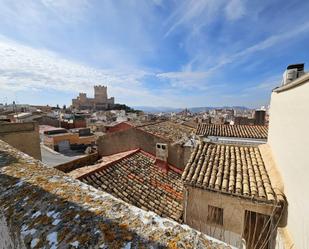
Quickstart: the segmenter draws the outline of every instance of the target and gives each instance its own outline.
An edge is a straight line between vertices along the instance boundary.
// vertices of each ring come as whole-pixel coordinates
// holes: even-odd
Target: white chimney
[[[168,148],[167,144],[163,143],[157,143],[156,146],[156,160],[155,164],[160,168],[165,171],[168,171],[168,161],[167,163],[168,155]]]
[[[156,146],[156,158],[157,158],[163,161],[167,161],[168,155],[168,148],[167,144],[163,143],[157,143]]]
[[[290,83],[296,79],[300,77],[304,74],[304,64],[292,64],[294,65],[289,65],[283,75],[283,80],[282,85],[285,85]]]

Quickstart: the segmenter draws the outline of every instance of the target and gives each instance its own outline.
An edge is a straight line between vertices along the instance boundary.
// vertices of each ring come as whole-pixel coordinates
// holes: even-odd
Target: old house
[[[194,131],[194,129],[183,125],[177,124],[167,121],[163,122],[159,122],[127,128],[122,130],[106,134],[98,139],[98,149],[100,156],[107,156],[118,153],[134,149],[139,148],[148,153],[154,155],[156,154],[156,143],[164,143],[168,144],[168,163],[180,169],[183,169],[191,153],[192,148],[195,144],[195,140],[190,137]]]
[[[208,143],[201,142],[195,149],[190,158],[182,175],[182,179],[185,185],[184,202],[184,222],[189,225],[211,236],[215,237],[239,248],[243,246],[249,249],[252,248],[269,249],[275,247],[277,227],[284,225],[285,200],[281,189],[276,186],[277,182],[272,183],[272,175],[273,171],[270,165],[265,163],[259,147]]]

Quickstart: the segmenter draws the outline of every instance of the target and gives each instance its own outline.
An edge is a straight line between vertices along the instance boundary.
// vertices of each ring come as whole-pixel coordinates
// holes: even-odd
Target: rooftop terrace
[[[226,245],[194,230],[185,225],[181,225],[169,219],[162,218],[152,212],[148,212],[128,204],[104,192],[78,181],[55,169],[48,168],[39,162],[1,141],[0,142],[0,233],[1,237],[0,248],[108,248],[214,248],[231,248]]]

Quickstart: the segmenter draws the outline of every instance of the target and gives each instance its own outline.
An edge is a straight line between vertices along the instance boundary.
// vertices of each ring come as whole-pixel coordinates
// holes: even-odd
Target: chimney
[[[168,148],[167,144],[163,143],[157,143],[156,146],[156,158],[155,165],[156,165],[161,169],[166,172],[168,171],[168,161],[167,163],[168,155]]]
[[[304,63],[300,63],[302,64],[293,64],[288,66],[283,75],[283,80],[282,85],[285,85],[290,83],[296,79],[300,77],[304,74]]]

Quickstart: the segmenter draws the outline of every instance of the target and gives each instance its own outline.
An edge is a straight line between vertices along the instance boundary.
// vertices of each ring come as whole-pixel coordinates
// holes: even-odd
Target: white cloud
[[[69,22],[78,21],[82,19],[88,7],[90,7],[88,0],[74,0],[74,2],[67,0],[39,0],[37,1],[31,0],[24,2],[22,1],[6,0],[0,2],[0,9],[1,7],[0,15],[1,19],[9,24],[10,21],[14,20],[14,24],[19,26],[21,28],[25,28],[27,24],[29,29],[33,25],[43,25],[47,22],[54,22],[55,20],[60,21]]]
[[[0,99],[7,99],[7,97],[21,91],[25,92],[38,91],[38,92],[52,89],[56,91],[60,94],[64,92],[72,93],[72,99],[79,92],[85,92],[91,95],[93,94],[93,85],[98,84],[108,85],[109,96],[115,96],[117,102],[132,105],[146,105],[153,106],[157,105],[174,106],[186,106],[185,100],[181,101],[176,95],[172,96],[170,92],[161,91],[154,93],[143,85],[143,78],[148,75],[155,76],[154,72],[138,69],[129,68],[128,71],[121,67],[121,70],[111,69],[97,69],[70,61],[63,58],[56,54],[46,50],[36,49],[20,44],[6,38],[0,36]],[[52,103],[52,100],[46,99],[44,103]]]
[[[53,12],[57,17],[63,21],[67,22],[76,21],[82,20],[84,14],[87,9],[91,6],[89,1],[87,0],[74,0],[74,2],[73,2],[69,0],[41,0],[42,5],[47,9]]]
[[[189,27],[190,30],[196,33],[203,26],[208,23],[212,21],[217,14],[221,7],[224,2],[221,0],[191,0],[182,2],[179,6],[171,15],[166,22],[169,27],[166,33],[165,32],[165,37],[169,36],[176,28],[180,26],[184,26]]]
[[[195,89],[204,90],[208,88],[207,84],[206,84],[205,80],[207,77],[207,73],[205,72],[201,72],[183,71],[180,71],[176,72],[169,72],[157,74],[158,79],[165,79],[169,81],[172,87],[177,88],[190,89],[194,88]]]
[[[278,33],[267,38],[253,45],[233,54],[227,55],[220,57],[214,64],[216,65],[209,68],[204,71],[209,75],[210,75],[220,69],[224,66],[236,61],[240,61],[241,59],[245,59],[254,54],[258,52],[263,51],[281,43],[287,42],[291,39],[297,39],[304,33],[309,33],[309,22],[307,22],[290,31],[290,29],[283,33]],[[197,58],[199,59],[199,63],[202,59],[203,61],[203,57]]]
[[[236,63],[240,64],[262,51],[271,51],[271,48],[294,39],[301,39],[303,34],[309,31],[309,23],[300,20],[294,29],[283,31],[287,21],[265,28],[264,22],[253,20],[251,14],[256,11],[255,5],[241,0],[204,0],[172,1],[167,4],[164,0],[138,1],[100,1],[94,2],[86,0],[30,0],[26,2],[13,0],[0,0],[0,33],[22,43],[17,43],[0,36],[0,90],[0,96],[9,92],[28,90],[37,91],[48,89],[75,94],[81,90],[93,95],[92,86],[96,84],[105,84],[109,86],[109,94],[115,96],[120,102],[137,105],[155,105],[160,101],[160,105],[185,106],[197,100],[193,97],[182,97],[196,90],[196,94],[209,94],[209,88],[218,87],[213,81],[228,78],[224,66]],[[236,34],[243,34],[246,21],[250,24],[256,23],[256,34],[248,33],[241,37]],[[95,68],[75,62],[74,59],[92,65],[97,65],[101,68]],[[173,39],[162,40],[163,35],[167,36],[177,33]],[[261,41],[256,41],[267,33],[272,35]],[[46,48],[59,52],[57,54],[38,48]],[[254,58],[260,62],[265,59],[264,55]],[[232,22],[245,16],[244,22]],[[259,88],[268,90],[267,85],[260,84]],[[145,66],[157,67],[159,70],[149,69]],[[235,26],[240,27],[239,32],[235,30]],[[233,84],[225,79],[228,86]],[[164,72],[165,67],[172,71]],[[179,45],[179,49],[174,49],[175,45]],[[156,82],[162,88],[155,86]],[[146,82],[148,75],[150,80]]]
[[[280,84],[282,80],[282,74],[278,75],[276,75],[268,77],[264,79],[259,83],[254,85],[254,86],[246,88],[243,92],[248,93],[249,93],[253,96],[258,92],[263,92],[267,91],[269,93],[276,87],[280,86]]]
[[[245,15],[245,11],[244,0],[230,0],[227,5],[225,9],[226,16],[228,20],[236,20],[244,16]]]
[[[244,4],[244,0],[191,0],[182,2],[179,6],[171,15],[166,22],[169,28],[165,34],[165,38],[173,32],[180,26],[185,26],[190,30],[192,34],[198,34],[201,28],[205,26],[210,24],[219,18],[224,14],[228,20],[235,20],[240,18],[245,14],[246,10]]]
[[[150,57],[155,56],[156,39],[157,17],[155,14],[156,4],[149,1],[121,1],[117,2],[112,0],[100,1],[78,0],[30,0],[26,1],[6,0],[0,1],[0,34],[13,38],[36,47],[43,47],[60,52],[75,58],[82,54],[82,60],[101,65],[110,66],[117,60],[117,68],[120,63],[133,64],[141,64],[145,56]]]
[[[149,73],[138,69],[129,71],[103,70],[93,68],[69,61],[62,58],[58,55],[46,50],[41,50],[22,45],[2,37],[0,40],[0,54],[2,59],[0,61],[0,88],[20,90],[32,88],[41,89],[49,88],[54,90],[75,92],[80,91],[88,91],[90,86],[94,84],[105,84],[111,87],[116,86],[125,88],[129,86],[133,89],[141,86],[140,79]]]
[[[153,4],[157,6],[162,7],[164,6],[164,2],[163,4],[164,1],[162,0],[152,0]]]
[[[217,97],[208,90],[214,86],[214,84],[207,86],[205,79],[209,74],[206,72],[193,72],[189,71],[158,73],[151,71],[137,69],[133,70],[118,70],[96,69],[67,60],[52,52],[45,50],[34,49],[4,38],[0,36],[0,99],[6,100],[8,96],[14,96],[14,93],[22,92],[26,94],[35,91],[39,93],[50,89],[55,90],[60,96],[63,92],[72,93],[71,98],[75,97],[78,92],[83,91],[93,95],[93,84],[103,84],[108,86],[110,96],[115,96],[117,102],[135,106],[160,106],[183,107],[190,107],[198,105],[220,105],[221,99]],[[160,90],[156,91],[145,86],[143,80],[147,76],[157,77],[159,79],[166,80],[169,84],[166,88],[162,87]],[[54,103],[51,99],[44,99],[41,104]],[[190,91],[185,90],[193,90],[194,94],[190,95]]]

